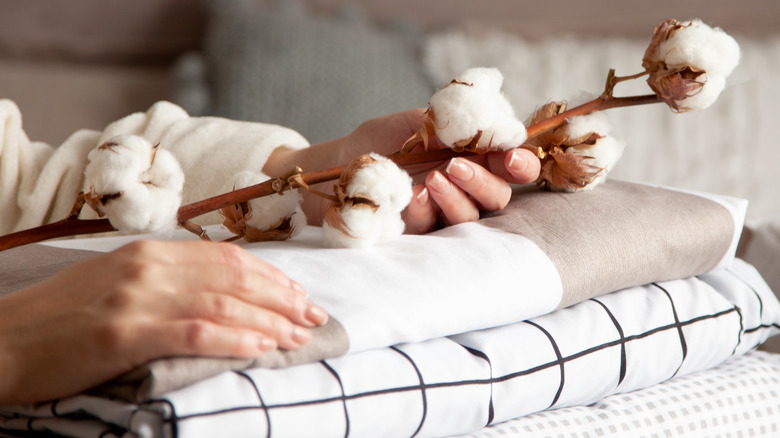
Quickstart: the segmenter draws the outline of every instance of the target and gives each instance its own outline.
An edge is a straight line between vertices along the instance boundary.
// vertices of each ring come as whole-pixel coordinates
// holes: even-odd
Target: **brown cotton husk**
[[[642,64],[646,71],[651,73],[656,70],[665,66],[661,60],[659,49],[661,44],[669,39],[672,34],[678,30],[688,25],[673,19],[668,19],[656,26],[650,43],[643,57]]]
[[[579,137],[569,137],[567,124],[565,124],[527,140],[523,147],[534,152],[541,161],[541,169],[536,185],[567,191],[573,191],[584,188],[592,182],[604,169],[590,164],[585,160],[592,159],[586,152],[588,148],[593,147],[602,136],[595,132],[587,133]],[[567,107],[566,103],[551,102],[538,109],[531,117],[528,123],[533,124],[557,115],[565,111]],[[575,149],[578,153],[566,153],[571,148]]]
[[[669,105],[672,110],[679,112],[690,110],[690,108],[682,106],[679,103],[700,92],[707,80],[699,80],[706,72],[695,70],[688,65],[683,68],[671,71],[662,69],[657,70],[649,75],[647,83],[660,99]]]
[[[682,112],[691,109],[678,104],[684,100],[699,93],[706,82],[706,72],[689,66],[676,67],[671,69],[661,57],[660,45],[671,37],[676,31],[690,25],[690,23],[682,23],[673,19],[669,19],[656,26],[650,43],[643,57],[642,64],[649,76],[647,82],[650,87],[662,101],[669,105],[673,111]]]
[[[409,152],[419,145],[423,145],[423,150],[427,150],[431,139],[436,138],[435,127],[435,115],[432,109],[428,108],[425,113],[425,119],[422,125],[418,131],[405,141],[401,148],[401,152]]]
[[[246,202],[222,208],[219,212],[224,218],[223,225],[231,232],[238,237],[250,242],[275,241],[288,240],[291,236],[294,229],[292,222],[292,217],[281,218],[277,223],[270,227],[263,230],[247,225],[246,221],[251,218],[251,206]]]
[[[549,152],[550,159],[543,162],[539,177],[537,180],[537,185],[543,185],[546,187],[566,191],[574,191],[588,186],[605,169],[588,164],[585,160],[593,158],[585,155],[579,155],[566,153],[561,147],[552,147]]]
[[[337,230],[350,237],[354,237],[349,233],[349,229],[342,217],[341,213],[344,207],[355,208],[367,208],[376,211],[380,206],[369,197],[363,194],[354,194],[350,197],[347,193],[347,187],[356,173],[365,167],[378,161],[369,155],[361,155],[349,163],[345,168],[340,177],[338,182],[334,185],[334,191],[337,199],[333,201],[325,214],[323,219],[328,225]]]
[[[121,197],[123,193],[122,192],[107,194],[96,193],[92,187],[89,192],[83,195],[85,203],[97,213],[98,217],[104,217],[105,213],[103,212],[101,207],[105,205],[112,200]]]

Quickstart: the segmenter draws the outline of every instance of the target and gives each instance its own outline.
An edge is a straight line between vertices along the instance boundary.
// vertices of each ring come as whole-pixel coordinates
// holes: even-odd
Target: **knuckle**
[[[280,312],[285,315],[292,317],[298,317],[302,316],[306,305],[304,297],[302,295],[291,290],[286,290],[282,295],[280,302]]]
[[[95,345],[102,351],[111,354],[123,348],[126,348],[129,343],[130,334],[131,330],[119,319],[110,318],[105,320],[102,324],[98,324],[93,336],[93,345]]]
[[[291,323],[283,317],[275,316],[271,316],[268,322],[268,326],[271,334],[275,339],[282,340],[288,338],[292,330]]]
[[[208,299],[207,307],[208,309],[207,313],[208,313],[207,317],[215,321],[222,322],[232,320],[235,316],[235,307],[231,301],[227,297],[220,295],[214,295]]]
[[[230,280],[231,287],[241,291],[246,291],[251,289],[253,283],[252,279],[253,277],[250,271],[243,269],[231,267],[229,270]]]
[[[228,243],[218,243],[214,245],[218,250],[223,263],[227,265],[234,266],[239,266],[243,265],[243,250],[238,246],[234,244]]]
[[[132,260],[138,258],[146,258],[151,257],[159,253],[159,247],[157,242],[150,240],[138,240],[129,243],[121,247],[118,252]]]
[[[102,307],[107,314],[114,314],[121,311],[135,307],[136,303],[138,302],[133,288],[119,288],[104,295],[102,301]]]
[[[195,352],[206,350],[211,333],[211,326],[208,322],[200,320],[195,320],[190,322],[184,327],[183,338],[182,342],[187,350]]]

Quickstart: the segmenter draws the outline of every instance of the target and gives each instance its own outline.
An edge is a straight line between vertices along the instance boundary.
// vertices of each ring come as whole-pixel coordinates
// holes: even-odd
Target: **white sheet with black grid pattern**
[[[552,409],[592,404],[613,394],[630,392],[694,372],[714,368],[730,358],[739,357],[780,330],[780,303],[754,268],[738,260],[731,267],[693,278],[625,289],[523,322],[449,337],[355,353],[333,359],[276,370],[264,369],[228,372],[169,393],[159,399],[139,405],[84,395],[32,407],[0,409],[0,427],[7,430],[48,430],[71,436],[213,437],[217,436],[314,437],[431,437],[471,433],[488,425]],[[780,394],[767,394],[767,403],[777,404]]]
[[[577,406],[540,412],[494,425],[460,438],[528,438],[543,437],[548,438],[631,437],[664,438],[672,436],[705,436],[711,438],[761,437],[772,438],[780,436],[780,355],[755,351],[728,361],[717,368],[681,377],[631,393],[613,395],[587,406]]]

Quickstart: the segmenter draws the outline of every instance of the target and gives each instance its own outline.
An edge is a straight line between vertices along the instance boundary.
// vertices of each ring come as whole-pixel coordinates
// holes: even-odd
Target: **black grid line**
[[[595,298],[590,299],[599,304],[607,314],[614,325],[620,337],[621,359],[618,382],[616,386],[618,388],[625,378],[627,371],[627,357],[625,335],[622,327],[610,309],[603,303]]]
[[[549,340],[557,358],[555,362],[560,368],[560,381],[558,389],[555,396],[548,409],[555,405],[561,396],[565,382],[565,362],[555,339],[548,331],[538,324],[529,320],[523,322],[527,324],[535,327],[543,333]]]
[[[492,362],[486,353],[471,347],[460,345],[465,349],[471,354],[484,360],[488,365],[489,369],[489,373],[491,380],[493,377],[493,367]],[[493,399],[493,385],[490,385],[490,391],[488,409],[488,418],[486,426],[492,424],[495,414]]]
[[[729,266],[724,270],[746,286],[751,290],[758,301],[759,305],[759,320],[763,320],[763,315],[764,305],[763,300],[758,292],[753,285],[744,278],[744,277],[734,270],[732,266]]]
[[[682,352],[682,357],[680,363],[671,377],[675,377],[678,373],[685,361],[688,351],[686,339],[681,325],[679,325],[679,318],[674,300],[669,291],[654,281],[651,285],[660,290],[665,294],[669,301],[672,313],[675,323],[680,341],[680,344]],[[742,328],[740,325],[740,332]],[[741,320],[741,314],[740,316],[740,322]]]
[[[343,383],[338,373],[324,360],[319,362],[333,375],[337,382],[339,386],[341,393],[344,398],[342,404],[345,420],[345,438],[349,437],[350,429],[350,418],[347,405],[346,394],[344,388]]]
[[[733,307],[716,313],[699,316],[686,321],[659,326],[645,332],[628,336],[623,340],[618,339],[585,349],[577,353],[526,369],[486,379],[473,379],[402,386],[361,392],[359,393],[286,403],[273,404],[262,407],[252,406],[242,406],[179,416],[177,421],[182,421],[195,418],[214,416],[239,411],[263,409],[280,409],[331,403],[389,394],[465,386],[482,385],[491,385],[534,374],[542,370],[554,367],[560,367],[565,363],[601,350],[648,337],[654,334],[669,330],[676,330],[681,326],[688,326],[702,321],[720,318],[735,312],[737,308]]]
[[[240,376],[249,381],[254,391],[258,398],[261,407],[265,405],[263,398],[255,381],[248,375],[244,372],[240,370],[237,370],[233,372]],[[267,429],[266,438],[270,438],[272,428],[270,416],[268,410],[264,410],[266,420],[267,424]]]
[[[418,435],[423,426],[425,421],[427,417],[427,400],[426,387],[423,376],[414,360],[407,354],[398,348],[393,345],[390,349],[402,355],[405,359],[409,361],[412,366],[417,374],[421,389],[420,388],[422,399],[422,413],[420,422],[415,432],[413,433],[412,438]]]

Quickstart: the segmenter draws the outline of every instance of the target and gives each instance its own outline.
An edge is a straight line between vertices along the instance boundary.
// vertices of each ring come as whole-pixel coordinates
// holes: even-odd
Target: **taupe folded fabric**
[[[281,350],[274,350],[254,359],[218,358],[204,357],[182,357],[161,359],[142,366],[96,389],[98,394],[115,396],[125,400],[139,402],[157,397],[169,391],[174,390],[226,371],[235,370],[242,370],[259,367],[272,368],[280,368],[292,365],[313,362],[325,358],[340,356],[347,352],[349,344],[348,336],[339,322],[331,317],[325,325],[312,330],[313,337],[311,342],[295,351]]]
[[[571,193],[554,193],[526,188],[520,190],[505,209],[488,215],[479,222],[483,225],[522,235],[537,244],[554,263],[563,283],[563,296],[559,307],[563,307],[622,288],[660,281],[685,278],[712,270],[724,257],[732,244],[735,227],[734,217],[724,206],[706,198],[678,191],[619,181],[610,181],[593,190]]]

